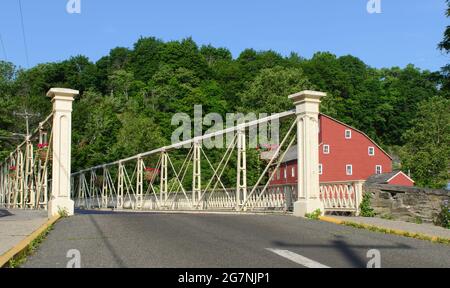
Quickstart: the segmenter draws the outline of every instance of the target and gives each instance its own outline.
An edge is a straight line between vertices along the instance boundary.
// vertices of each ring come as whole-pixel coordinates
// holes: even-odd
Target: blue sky
[[[197,43],[228,47],[236,57],[244,48],[254,48],[258,50],[272,49],[284,55],[294,51],[307,58],[319,51],[329,51],[340,56],[350,54],[358,57],[373,67],[406,66],[409,62],[423,69],[437,70],[450,60],[435,48],[442,39],[444,29],[450,22],[444,15],[446,6],[444,0],[381,0],[382,14],[369,14],[366,9],[368,0],[224,0],[220,1],[210,0],[81,0],[81,14],[67,14],[66,9],[67,0],[22,0],[23,12],[31,66],[39,63],[63,60],[75,55],[85,55],[94,61],[107,54],[111,48],[119,46],[131,47],[140,36],[155,36],[164,40],[177,40],[191,36]],[[20,22],[18,0],[0,0],[0,31],[9,61],[23,67],[27,67]],[[0,45],[0,60],[5,57]]]

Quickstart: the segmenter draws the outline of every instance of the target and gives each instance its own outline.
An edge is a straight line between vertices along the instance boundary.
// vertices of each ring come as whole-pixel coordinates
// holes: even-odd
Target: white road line
[[[308,268],[331,268],[320,263],[300,255],[295,253],[288,250],[283,250],[267,248],[266,250],[267,250],[296,263]]]

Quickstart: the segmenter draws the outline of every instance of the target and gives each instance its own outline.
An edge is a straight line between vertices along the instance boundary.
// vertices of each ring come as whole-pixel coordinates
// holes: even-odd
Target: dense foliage
[[[372,194],[370,193],[364,193],[363,198],[360,205],[360,216],[363,217],[375,217],[375,212],[371,205],[372,198]]]
[[[446,201],[446,202],[442,204],[440,213],[437,215],[434,221],[435,225],[440,226],[445,228],[450,229],[450,207],[448,201]]]
[[[416,179],[417,185],[422,186],[436,188],[440,188],[444,187],[449,179],[448,173],[450,154],[450,100],[442,97],[433,97],[427,101],[420,103],[417,116],[412,122],[412,128],[405,133],[404,137],[406,144],[401,152],[403,163],[403,167],[412,172]]]
[[[284,57],[273,51],[256,51],[249,48],[234,59],[228,49],[209,46],[200,47],[191,39],[167,42],[153,38],[140,38],[131,49],[118,47],[95,63],[83,56],[77,56],[62,62],[41,64],[27,70],[19,69],[10,63],[0,62],[0,157],[4,159],[17,143],[17,138],[11,138],[11,132],[24,133],[23,119],[12,116],[13,111],[27,110],[47,115],[52,107],[45,94],[50,87],[66,87],[80,90],[81,94],[74,104],[73,123],[73,169],[76,170],[150,150],[168,143],[175,127],[171,126],[171,119],[174,113],[184,112],[193,115],[194,105],[203,105],[203,113],[251,112],[281,112],[294,107],[286,97],[291,93],[306,89],[315,89],[328,92],[329,96],[322,106],[324,112],[365,132],[385,147],[404,146],[407,151],[441,132],[435,129],[426,132],[425,126],[436,118],[427,118],[426,111],[445,113],[448,104],[449,92],[445,85],[446,73],[423,71],[413,66],[378,69],[370,67],[358,58],[351,56],[338,57],[328,52],[317,53],[309,60],[294,54]],[[418,160],[406,157],[407,168],[411,169],[414,177],[430,177],[442,171],[417,168],[420,164]],[[431,147],[429,153],[443,152],[434,149],[440,145],[436,141],[428,143]],[[442,168],[449,161],[442,157],[438,160],[446,163],[431,164]],[[431,101],[433,107],[424,107],[423,101]],[[441,116],[444,127],[449,119]],[[35,126],[41,119],[32,119]]]

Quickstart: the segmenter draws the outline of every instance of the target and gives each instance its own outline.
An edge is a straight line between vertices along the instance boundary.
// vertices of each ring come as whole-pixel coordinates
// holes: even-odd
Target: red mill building
[[[392,172],[392,158],[378,145],[364,133],[354,128],[326,115],[321,114],[319,118],[320,119],[319,148],[319,165],[320,183],[329,182],[348,181],[365,180],[374,175],[390,175],[389,179],[384,179],[387,184],[409,186],[413,186],[415,182],[402,172]],[[293,184],[297,182],[297,147],[292,147],[287,153],[283,162],[271,183],[272,185]]]

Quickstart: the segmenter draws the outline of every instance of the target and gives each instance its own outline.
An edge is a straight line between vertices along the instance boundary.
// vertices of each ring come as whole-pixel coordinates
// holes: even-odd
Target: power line
[[[21,19],[21,23],[23,38],[24,45],[25,49],[25,53],[26,57],[27,67],[29,67],[29,61],[28,48],[26,36],[25,29],[24,21],[23,16],[22,5],[21,0],[18,0],[19,4],[20,15]]]
[[[5,61],[8,61],[8,59],[4,43],[1,33],[0,34],[0,45],[1,45],[4,56]]]
[[[25,111],[20,113],[18,112],[14,112],[13,115],[16,116],[23,117],[25,119],[26,123],[26,136],[28,136],[30,135],[29,122],[30,118],[33,117],[40,117],[40,115],[39,113],[33,114],[35,113],[29,113],[26,109]]]

